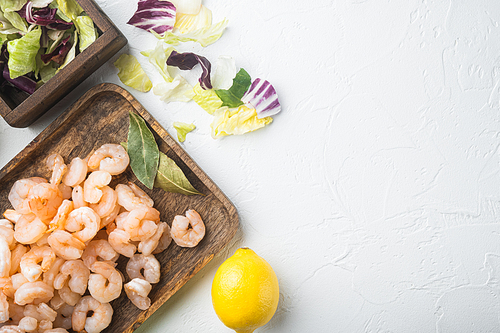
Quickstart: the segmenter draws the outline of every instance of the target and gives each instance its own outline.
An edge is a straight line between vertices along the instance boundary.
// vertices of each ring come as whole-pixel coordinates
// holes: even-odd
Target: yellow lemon
[[[277,308],[279,297],[279,287],[276,275],[271,266],[262,258],[249,248],[240,248],[219,267],[215,275],[212,286],[212,300],[215,311],[221,321],[228,327],[239,333],[250,333],[267,323],[273,316]]]

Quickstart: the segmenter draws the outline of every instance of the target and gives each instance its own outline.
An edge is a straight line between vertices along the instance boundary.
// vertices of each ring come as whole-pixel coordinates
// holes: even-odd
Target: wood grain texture
[[[173,242],[163,253],[155,255],[161,264],[161,281],[153,287],[150,296],[152,304],[148,310],[142,311],[135,307],[126,297],[125,293],[111,303],[114,311],[112,324],[103,332],[132,332],[204,266],[233,238],[239,223],[236,209],[223,193],[161,126],[126,90],[113,84],[106,83],[96,86],[90,90],[50,125],[0,171],[0,212],[12,207],[7,198],[11,185],[18,179],[34,176],[49,178],[50,173],[45,164],[46,156],[58,151],[68,163],[73,157],[85,157],[105,143],[119,143],[127,140],[129,120],[128,112],[135,112],[143,117],[152,130],[161,151],[174,160],[183,171],[194,187],[205,195],[188,196],[166,192],[160,189],[149,190],[138,181],[129,168],[123,174],[114,177],[111,186],[131,181],[138,185],[154,199],[156,209],[160,211],[162,220],[170,225],[175,215],[184,214],[187,209],[195,209],[201,214],[206,226],[206,236],[195,248],[181,248]],[[118,262],[118,268],[124,272],[127,258],[121,256]]]
[[[0,92],[0,114],[10,126],[17,127],[27,127],[41,116],[115,54],[128,42],[123,35],[93,0],[77,0],[87,14],[91,17],[99,31],[100,35],[97,40],[86,49],[75,57],[72,61],[47,82],[34,92],[31,96],[26,93],[11,89]]]

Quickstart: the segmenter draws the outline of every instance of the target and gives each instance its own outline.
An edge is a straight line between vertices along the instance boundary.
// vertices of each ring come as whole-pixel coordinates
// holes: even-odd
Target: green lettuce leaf
[[[123,54],[114,62],[115,67],[119,69],[118,77],[120,78],[121,82],[130,87],[142,92],[147,92],[152,89],[152,84],[150,80],[135,57],[133,55]]]
[[[188,133],[194,130],[197,127],[193,124],[189,124],[181,122],[174,122],[173,125],[177,132],[177,137],[179,141],[180,142],[184,142],[186,138],[187,133]]]
[[[217,95],[214,90],[211,89],[203,90],[198,82],[193,89],[195,94],[192,99],[209,114],[212,114],[218,109],[222,106],[222,101]]]
[[[57,67],[53,67],[54,62],[52,62],[47,65],[41,68],[40,70],[40,74],[41,82],[45,83],[50,79],[56,74],[58,68]]]
[[[76,19],[83,11],[83,10],[79,4],[74,0],[56,0],[58,7],[59,10],[67,17],[73,21],[76,21]]]
[[[15,12],[20,10],[27,2],[27,0],[0,0],[0,8],[4,13],[7,12]]]
[[[10,22],[13,27],[23,32],[27,32],[28,30],[26,21],[16,12],[10,12],[10,11],[4,13],[4,17]]]
[[[211,125],[211,134],[214,139],[222,136],[233,135],[239,135],[259,129],[269,124],[274,120],[270,117],[266,117],[261,119],[257,118],[257,113],[255,109],[251,109],[243,105],[236,109],[230,109],[226,107],[221,108],[215,112],[213,122]]]
[[[35,70],[36,66],[36,62],[35,58],[40,48],[40,39],[42,31],[40,27],[37,27],[22,37],[8,42],[7,44],[7,48],[9,55],[8,65],[10,73],[10,77],[13,79],[26,74]]]
[[[184,34],[168,31],[161,35],[151,30],[151,31],[158,39],[163,40],[167,44],[177,45],[182,42],[186,42],[190,41],[197,42],[204,47],[205,47],[217,41],[222,35],[228,23],[227,19],[224,20],[216,24],[203,28]]]
[[[163,77],[166,82],[171,82],[175,79],[169,72],[167,64],[167,60],[171,53],[175,50],[172,46],[165,49],[164,44],[160,40],[154,50],[144,51],[140,53],[147,57],[149,61],[160,73]]]
[[[20,34],[25,31],[19,29],[14,27],[9,20],[5,17],[4,13],[0,10],[0,32],[7,35],[12,34]]]
[[[243,104],[241,99],[245,93],[249,88],[251,84],[251,77],[244,69],[240,69],[233,80],[233,85],[228,90],[222,89],[214,90],[223,103],[222,106],[227,106],[231,108],[237,107]]]
[[[98,35],[97,31],[95,27],[92,19],[88,16],[78,16],[74,22],[76,26],[79,31],[80,37],[80,42],[79,44],[80,52],[82,52],[91,44],[97,39]]]
[[[190,101],[195,95],[193,88],[182,76],[178,75],[170,82],[164,82],[157,85],[153,88],[153,94],[160,96],[160,99],[168,103],[173,101],[186,102]]]

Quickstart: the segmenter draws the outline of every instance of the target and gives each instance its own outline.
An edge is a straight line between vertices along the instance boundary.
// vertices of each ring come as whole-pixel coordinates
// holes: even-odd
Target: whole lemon
[[[279,297],[279,287],[276,275],[271,266],[262,258],[249,248],[240,248],[219,267],[215,275],[212,286],[212,300],[215,311],[221,321],[228,327],[239,333],[250,333],[267,323],[273,316],[277,308]]]

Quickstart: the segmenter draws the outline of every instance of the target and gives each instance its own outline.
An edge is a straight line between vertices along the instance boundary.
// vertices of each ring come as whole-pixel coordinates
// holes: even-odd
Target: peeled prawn
[[[15,211],[21,214],[29,214],[31,211],[28,202],[28,197],[29,193],[33,186],[42,183],[47,183],[47,180],[39,177],[31,177],[33,178],[22,179],[15,182],[8,195],[8,199],[13,207]]]
[[[97,300],[102,303],[107,303],[119,297],[122,289],[123,280],[121,274],[112,266],[104,262],[96,262],[92,265],[91,270],[94,274],[91,274],[89,278],[88,287],[90,294]]]
[[[57,186],[53,184],[43,183],[39,183],[41,184],[34,185],[31,189],[28,196],[28,202],[30,210],[37,216],[40,220],[45,221],[52,219],[56,215],[58,207],[60,206],[63,200],[61,192]]]
[[[159,282],[160,278],[160,265],[157,259],[152,255],[135,254],[128,262],[126,266],[126,271],[130,279],[140,278],[145,280],[153,284]]]
[[[24,244],[32,244],[39,240],[44,234],[47,229],[47,225],[38,218],[33,214],[26,214],[28,215],[23,215],[15,225],[14,237],[19,243]]]
[[[84,181],[87,174],[88,169],[87,165],[87,161],[77,157],[72,160],[70,164],[67,172],[64,176],[62,180],[63,183],[68,186],[74,187],[78,185]]]
[[[66,221],[65,225],[65,229],[70,232],[78,239],[83,242],[90,240],[96,235],[99,229],[100,225],[100,218],[98,214],[92,209],[88,207],[81,207],[70,212]]]
[[[106,171],[113,175],[117,175],[123,172],[127,167],[129,163],[129,157],[125,149],[121,145],[117,144],[105,144],[95,151],[88,161],[89,168],[94,169],[98,169],[102,171]]]
[[[138,250],[145,255],[149,255],[153,253],[153,252],[158,246],[158,244],[161,238],[164,233],[168,233],[168,235],[170,231],[167,223],[163,222],[160,222],[157,227],[157,230],[154,235],[147,239],[140,242],[138,246]],[[170,235],[167,236],[170,238]]]
[[[58,185],[61,181],[63,176],[66,172],[68,168],[67,167],[63,160],[62,156],[57,153],[53,153],[55,154],[52,154],[47,158],[46,163],[47,167],[52,171],[52,175],[50,181],[50,183],[54,185]]]
[[[138,208],[145,206],[149,207],[153,207],[154,202],[145,192],[133,183],[129,182],[129,185],[119,184],[114,188],[118,196],[118,204],[123,207],[128,211],[131,211]]]
[[[68,200],[63,200],[62,204],[60,205],[56,214],[49,224],[49,228],[47,232],[49,233],[55,230],[60,230],[64,229],[65,223],[68,217],[69,213],[73,210],[74,206],[72,201]]]
[[[47,246],[42,246],[40,247],[34,247],[22,257],[20,264],[21,272],[30,282],[34,282],[40,277],[42,273],[48,271],[54,262],[56,258],[54,251],[51,247]]]
[[[84,199],[83,190],[82,186],[78,185],[74,187],[72,193],[72,198],[74,206],[74,209],[81,208],[79,207],[84,207],[88,206],[88,204]]]
[[[111,322],[113,310],[109,303],[102,303],[91,296],[84,296],[75,307],[72,316],[72,327],[74,331],[79,332],[84,330],[88,333],[98,333],[108,327]],[[93,312],[92,317],[86,317],[89,311]]]
[[[89,269],[85,265],[82,260],[70,260],[65,262],[61,267],[60,272],[56,277],[54,281],[54,289],[62,289],[65,283],[68,283],[69,288],[74,292],[83,295],[87,289],[87,285],[90,273]]]
[[[101,187],[102,195],[98,203],[90,204],[90,208],[91,208],[102,218],[103,218],[111,214],[115,209],[117,205],[117,194],[113,189],[108,186]]]
[[[82,255],[82,260],[86,267],[90,268],[94,263],[98,261],[98,257],[103,261],[107,261],[114,262],[118,259],[119,255],[112,247],[107,240],[92,240],[87,246]]]
[[[84,200],[89,203],[97,203],[101,199],[102,193],[101,188],[109,184],[112,177],[110,173],[105,171],[93,171],[87,178],[84,182],[83,190],[84,196]]]
[[[159,212],[156,209],[148,207],[140,207],[142,208],[135,209],[130,212],[123,223],[123,229],[129,234],[132,241],[140,241],[145,240],[153,236],[157,230],[158,227],[156,223],[159,222],[160,216]]]
[[[18,272],[20,268],[20,263],[23,256],[28,250],[29,249],[25,246],[21,244],[17,244],[17,245],[11,252],[11,268],[9,274],[9,276],[11,276]]]
[[[55,230],[48,238],[48,242],[51,247],[55,252],[58,255],[62,258],[67,260],[71,260],[80,258],[82,254],[85,247],[85,244],[77,238],[71,234],[65,231],[61,230]]]
[[[126,231],[117,228],[110,232],[108,237],[108,241],[115,251],[127,257],[132,257],[137,249],[135,245],[130,243],[130,237]]]
[[[185,217],[180,215],[176,216],[172,222],[171,233],[172,238],[176,244],[182,247],[193,247],[197,245],[203,238],[205,234],[205,226],[199,214],[194,210],[188,210]]]
[[[148,295],[152,288],[151,284],[145,280],[137,278],[134,278],[129,282],[124,285],[124,289],[128,297],[132,302],[135,305],[141,310],[145,310],[149,308],[151,304],[151,301]]]
[[[11,252],[9,248],[9,246],[6,240],[2,237],[0,237],[0,277],[9,277],[9,275],[11,267]]]
[[[34,282],[28,282],[24,284],[17,289],[15,293],[15,302],[20,305],[23,305],[31,303],[38,304],[42,302],[47,302],[54,296],[53,289],[45,283],[40,281]]]

